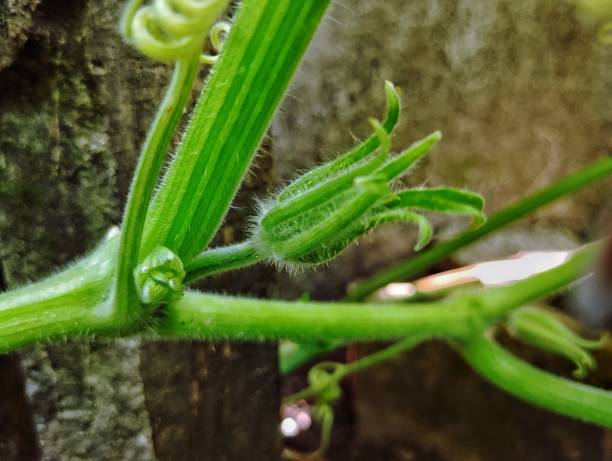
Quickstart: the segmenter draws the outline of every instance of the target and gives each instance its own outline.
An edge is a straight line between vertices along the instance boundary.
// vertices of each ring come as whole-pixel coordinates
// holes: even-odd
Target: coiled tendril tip
[[[229,23],[223,22],[211,27],[215,20],[228,4],[230,0],[153,0],[145,5],[143,0],[130,0],[125,7],[120,23],[120,31],[126,40],[144,54],[153,59],[163,61],[176,61],[199,53],[208,34],[211,29],[211,42],[215,50],[219,51],[222,46],[222,37],[229,32]],[[200,61],[213,64],[216,60],[216,56],[209,56],[203,55]]]

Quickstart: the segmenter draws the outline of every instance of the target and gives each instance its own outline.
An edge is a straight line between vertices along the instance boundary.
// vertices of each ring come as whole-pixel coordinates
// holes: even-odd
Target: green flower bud
[[[595,369],[596,363],[589,350],[602,348],[607,340],[607,336],[603,336],[598,340],[588,340],[579,336],[569,328],[554,314],[544,309],[529,306],[518,309],[511,314],[507,323],[508,330],[513,336],[525,343],[565,357],[573,362],[577,367],[573,374],[577,378],[584,378],[590,369]]]
[[[393,184],[431,150],[442,136],[436,131],[397,155],[390,155],[391,134],[399,115],[399,97],[393,85],[386,82],[387,115],[384,123],[369,119],[375,133],[363,143],[332,161],[313,169],[295,180],[275,197],[260,204],[260,212],[253,225],[251,241],[259,256],[289,269],[321,264],[335,257],[357,239],[379,225],[392,222],[410,222],[419,225],[419,237],[415,248],[419,250],[430,241],[433,231],[429,221],[415,211],[429,211],[470,215],[478,223],[484,222],[482,211],[483,199],[474,193],[449,188],[423,189],[409,195],[404,191],[394,192]]]
[[[182,296],[183,292],[185,273],[182,261],[176,254],[166,247],[159,246],[154,249],[134,271],[134,279],[141,301],[145,304],[154,304],[163,303],[178,299]]]

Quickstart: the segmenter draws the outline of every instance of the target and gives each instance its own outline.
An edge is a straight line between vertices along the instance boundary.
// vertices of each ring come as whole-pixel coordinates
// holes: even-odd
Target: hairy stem
[[[312,341],[327,338],[343,340],[395,339],[412,335],[420,335],[446,337],[464,337],[504,316],[508,311],[556,291],[584,275],[588,264],[593,258],[600,246],[593,244],[579,249],[564,263],[552,269],[508,286],[492,288],[432,303],[392,304],[379,305],[373,304],[270,301],[191,292],[187,292],[182,299],[169,304],[157,324],[158,331],[164,336],[184,338],[215,338],[264,340],[287,339]]]
[[[274,340],[282,338],[298,340],[313,340],[329,337],[346,340],[397,339],[414,332],[451,337],[460,337],[468,333],[470,313],[467,309],[450,305],[413,305],[409,308],[400,304],[380,306],[369,304],[290,302],[250,299],[193,292],[187,292],[182,299],[168,305],[163,318],[158,321],[157,328],[162,336],[182,338],[216,338],[233,340]]]
[[[489,323],[501,317],[511,310],[552,293],[566,286],[573,281],[584,276],[601,247],[601,243],[594,243],[585,246],[578,250],[564,263],[554,268],[510,285],[492,288],[464,295],[453,300],[446,300],[441,303],[451,302],[457,305],[467,304],[471,306],[471,311],[479,322]],[[334,340],[326,343],[308,344],[305,351],[301,350],[299,346],[280,356],[280,368],[283,373],[290,373],[297,368],[318,355],[340,346],[344,343]]]
[[[343,340],[396,339],[414,335],[454,338],[463,338],[504,316],[509,310],[551,293],[581,276],[587,263],[598,249],[597,245],[589,245],[579,250],[562,265],[509,286],[490,289],[436,302],[406,305],[400,304],[316,303],[271,301],[187,292],[183,298],[169,304],[159,312],[155,327],[160,334],[167,337],[185,338],[274,340],[281,338],[312,341],[328,338]],[[27,287],[0,295],[0,349],[4,351],[50,338],[84,335],[92,333],[116,336],[125,324],[123,320],[115,316],[108,288],[114,276],[117,241],[116,237],[102,244],[99,249],[74,266],[59,274]]]
[[[330,0],[304,1],[280,0],[244,0],[215,68],[198,102],[182,142],[147,215],[143,252],[148,254],[155,246],[162,245],[172,250],[186,263],[208,245],[221,223],[242,178],[303,54]]]
[[[227,246],[210,249],[203,252],[191,259],[185,268],[187,275],[185,281],[189,282],[209,275],[247,267],[260,261],[260,257],[253,246],[250,241]]]
[[[92,253],[68,268],[39,282],[0,294],[0,353],[8,352],[20,347],[54,339],[104,332],[111,333],[122,325],[122,321],[116,317],[108,292],[115,266],[116,255],[119,239],[117,235],[104,242]]]

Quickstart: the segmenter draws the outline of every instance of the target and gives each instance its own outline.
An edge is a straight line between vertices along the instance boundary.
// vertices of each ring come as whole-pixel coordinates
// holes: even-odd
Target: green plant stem
[[[120,324],[109,301],[108,294],[114,269],[119,237],[115,236],[104,242],[92,253],[68,268],[41,281],[18,289],[0,294],[0,353],[8,352],[20,347],[63,337],[72,337],[102,332],[112,333]]]
[[[462,344],[460,348],[466,360],[480,375],[494,384],[519,398],[549,410],[579,419],[607,427],[612,427],[612,392],[597,388],[559,377],[541,370],[518,358],[497,344],[493,339],[478,335]]]
[[[279,347],[278,360],[279,371],[281,375],[285,376],[292,373],[302,366],[306,364],[315,357],[319,356],[328,352],[331,352],[344,344],[339,342],[318,340],[317,342],[301,342],[303,343],[287,342],[281,343]]]
[[[185,267],[187,273],[185,281],[188,282],[193,281],[199,278],[218,273],[243,268],[259,262],[260,258],[250,241],[246,241],[237,244],[210,249],[203,252],[191,259]]]
[[[186,263],[208,245],[218,228],[237,190],[239,184],[306,48],[330,0],[304,1],[282,0],[245,0],[241,6],[215,68],[198,102],[182,142],[147,215],[143,252],[147,254],[158,245],[165,246],[175,252]]]
[[[487,322],[500,317],[516,307],[523,306],[548,294],[554,293],[567,286],[574,281],[586,275],[594,263],[602,248],[604,242],[598,241],[584,246],[573,252],[567,261],[549,270],[537,274],[521,281],[511,284],[493,288],[484,291],[479,295],[473,295],[473,301],[483,319]],[[467,294],[466,298],[471,297]]]
[[[468,334],[471,314],[467,309],[451,305],[411,305],[410,309],[402,305],[387,304],[383,309],[376,305],[366,304],[310,303],[261,300],[200,293],[189,291],[179,300],[168,305],[163,317],[157,321],[156,329],[162,336],[180,338],[197,338],[239,340],[274,340],[287,338],[297,340],[315,340],[326,337],[332,337],[344,340],[397,339],[413,332],[452,337],[459,337]]]
[[[199,66],[199,52],[188,58],[176,62],[172,78],[144,143],[129,193],[123,219],[115,290],[116,316],[126,319],[126,323],[139,318],[140,312],[129,312],[129,306],[135,307],[140,305],[134,284],[132,272],[140,261],[141,239],[148,207],[169,147],[192,89]]]
[[[579,250],[562,265],[506,287],[494,288],[432,303],[397,304],[321,303],[272,301],[187,292],[183,298],[166,306],[154,323],[161,336],[183,338],[276,340],[282,338],[312,341],[328,338],[343,340],[385,340],[417,335],[451,338],[463,338],[504,316],[509,310],[556,291],[582,275],[586,264],[598,250],[598,245],[589,245]],[[114,274],[118,238],[103,243],[100,248],[76,265],[57,275],[19,290],[3,293],[0,297],[0,349],[6,351],[49,338],[95,334],[115,336],[122,331],[122,320],[114,317],[109,289]]]
[[[212,338],[265,340],[288,339],[313,341],[328,337],[340,340],[396,339],[412,335],[448,337],[464,337],[504,316],[508,311],[556,291],[584,275],[587,266],[599,249],[599,244],[590,244],[578,250],[564,263],[554,268],[508,286],[492,288],[432,303],[386,304],[382,306],[375,304],[270,301],[192,292],[187,292],[182,299],[169,304],[162,317],[158,319],[156,327],[163,336],[189,338]]]
[[[490,217],[484,225],[475,229],[469,230],[450,240],[438,243],[430,249],[412,257],[407,261],[383,271],[351,288],[344,300],[349,301],[357,301],[363,299],[378,289],[390,283],[411,278],[420,274],[429,267],[441,261],[456,251],[474,242],[508,224],[525,216],[563,196],[577,191],[581,188],[604,178],[612,173],[612,158],[605,158],[572,175],[567,177],[503,210]]]
[[[467,305],[474,315],[473,320],[485,324],[490,323],[505,315],[508,311],[555,292],[584,275],[600,250],[602,243],[598,242],[583,247],[578,250],[561,265],[528,278],[509,285],[482,290],[471,294],[465,294],[459,297],[428,304],[432,306],[443,304],[452,303],[456,306]],[[299,347],[281,357],[280,371],[284,373],[289,373],[321,353],[343,345],[338,341],[334,340],[326,344],[309,344],[307,353],[302,352]],[[413,331],[406,334],[419,332]],[[381,305],[380,310],[385,309]]]
[[[385,348],[346,364],[342,369],[342,378],[354,373],[356,373],[390,359],[413,348],[431,337],[417,334],[416,335],[408,337],[396,342]]]

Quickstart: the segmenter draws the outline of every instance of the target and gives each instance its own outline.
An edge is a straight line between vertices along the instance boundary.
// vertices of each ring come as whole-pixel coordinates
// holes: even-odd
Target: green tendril
[[[191,55],[201,49],[212,24],[228,4],[230,0],[153,0],[148,4],[144,6],[144,0],[130,0],[125,8],[120,24],[120,29],[125,39],[145,55],[153,59],[163,61],[172,61],[179,60]],[[229,24],[222,22],[212,28],[211,33],[211,41],[214,48],[218,51],[221,47],[221,36],[229,31]],[[201,62],[212,64],[217,58],[204,55]]]

